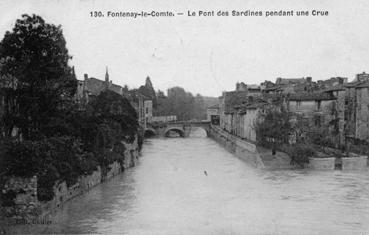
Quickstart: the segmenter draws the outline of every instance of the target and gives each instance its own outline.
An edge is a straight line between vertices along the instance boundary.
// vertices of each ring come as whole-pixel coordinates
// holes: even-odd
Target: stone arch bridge
[[[184,121],[182,122],[168,122],[152,123],[148,123],[146,128],[145,129],[145,135],[149,135],[163,137],[167,137],[171,131],[178,133],[181,137],[189,137],[192,128],[195,127],[199,127],[205,130],[207,134],[207,136],[209,135],[210,127],[210,121]]]

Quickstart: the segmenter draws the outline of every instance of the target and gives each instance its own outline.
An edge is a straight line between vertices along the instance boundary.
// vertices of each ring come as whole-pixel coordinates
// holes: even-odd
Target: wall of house
[[[152,100],[146,100],[145,99],[144,104],[145,119],[146,123],[147,123],[152,121],[153,113],[153,104]]]
[[[362,140],[369,140],[369,89],[366,87],[362,88],[357,88],[356,91],[356,103],[357,101],[356,108],[356,133],[355,137]]]
[[[295,112],[307,115],[310,115],[311,112],[316,110],[316,106],[317,106],[315,101],[298,101],[292,100],[294,101],[289,101],[288,105],[289,109],[291,112]]]
[[[207,120],[210,121],[211,120],[211,116],[214,115],[219,115],[219,109],[209,109],[208,107],[207,112]]]
[[[356,136],[356,97],[355,88],[347,88],[345,91],[345,113],[344,115],[346,127],[345,130],[347,136],[354,137]]]
[[[243,125],[243,132],[241,137],[252,141],[256,141],[256,133],[254,128],[254,124],[257,118],[258,114],[259,111],[256,109],[248,109],[245,115],[244,114]]]

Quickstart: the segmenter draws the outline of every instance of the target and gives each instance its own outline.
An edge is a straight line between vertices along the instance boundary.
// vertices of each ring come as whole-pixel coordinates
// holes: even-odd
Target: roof
[[[278,90],[282,90],[280,86],[276,85],[275,86],[267,87],[262,90],[265,91],[271,91]]]
[[[233,107],[234,109],[242,111],[249,109],[254,109],[261,108],[267,104],[268,104],[267,102],[261,99],[258,99],[257,101],[249,103],[246,103],[239,105]]]
[[[217,104],[215,105],[213,105],[206,108],[208,109],[219,109],[219,105]]]
[[[327,88],[323,90],[323,92],[336,91],[341,91],[345,90],[345,86],[342,84],[339,85],[328,87]]]
[[[289,94],[289,96],[287,96],[288,99],[292,101],[306,101],[325,100],[334,100],[337,98],[332,95],[328,93],[318,92],[314,93],[297,93]]]
[[[367,82],[364,82],[360,84],[357,85],[356,88],[364,88],[369,87],[369,81],[365,81]]]
[[[352,82],[345,84],[345,87],[348,88],[362,88],[369,87],[369,81],[356,81]]]
[[[248,101],[250,95],[248,91],[234,91],[230,92],[227,92],[224,94],[225,110],[227,112],[231,111],[234,106],[239,105],[243,103]]]
[[[285,85],[292,83],[304,83],[307,81],[303,78],[277,78],[276,83],[276,84]]]

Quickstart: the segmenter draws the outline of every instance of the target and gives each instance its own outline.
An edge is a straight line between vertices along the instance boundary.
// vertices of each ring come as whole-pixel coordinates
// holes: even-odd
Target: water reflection
[[[52,218],[58,223],[42,229],[43,233],[94,233],[109,234],[113,233],[126,234],[328,234],[361,234],[369,232],[369,172],[349,173],[339,171],[321,172],[303,170],[297,171],[266,171],[255,169],[226,151],[214,141],[205,137],[205,130],[193,131],[192,138],[154,138],[145,143],[141,159],[137,167],[130,169],[123,174],[95,188],[88,193],[70,202]]]

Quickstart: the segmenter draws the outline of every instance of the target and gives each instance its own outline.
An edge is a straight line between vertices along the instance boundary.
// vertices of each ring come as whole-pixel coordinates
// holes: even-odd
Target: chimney
[[[84,74],[84,79],[87,80],[88,78],[88,74]]]
[[[107,82],[109,82],[109,76],[108,71],[108,67],[106,66],[105,80]]]

